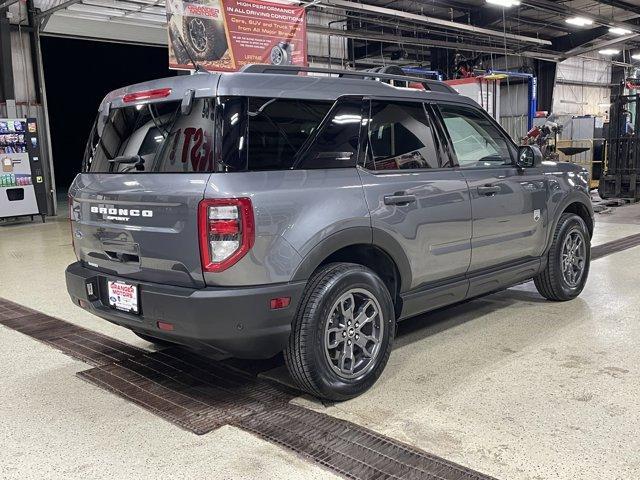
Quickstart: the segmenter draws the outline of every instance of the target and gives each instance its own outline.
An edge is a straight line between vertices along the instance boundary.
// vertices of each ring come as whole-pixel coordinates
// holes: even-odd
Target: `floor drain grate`
[[[246,372],[228,364],[214,361],[177,347],[151,352],[133,347],[77,326],[0,299],[0,323],[61,350],[71,356],[97,366],[78,373],[81,378],[125,398],[169,421],[196,434],[203,434],[227,424],[236,426],[297,453],[303,457],[348,478],[363,479],[489,480],[493,478],[424,452],[351,423],[289,403],[299,393],[284,386],[258,378],[255,371]]]
[[[68,355],[91,365],[100,365],[121,360],[142,354],[145,351],[101,334],[35,311],[5,300],[0,299],[0,324],[45,343],[63,352]]]
[[[363,427],[289,403],[296,393],[236,370],[178,348],[170,348],[162,351],[146,353],[142,356],[123,360],[78,373],[80,377],[117,394],[196,434],[204,434],[223,425],[234,425],[267,440],[292,450],[306,458],[349,478],[358,479],[441,479],[480,480],[492,478],[375,433]]]

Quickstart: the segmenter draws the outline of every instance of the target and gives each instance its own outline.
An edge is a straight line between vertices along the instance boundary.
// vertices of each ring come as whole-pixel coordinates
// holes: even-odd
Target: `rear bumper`
[[[77,261],[66,268],[66,279],[67,289],[73,301],[92,313],[111,322],[153,337],[170,341],[198,349],[213,350],[217,353],[242,358],[268,358],[283,350],[288,339],[293,318],[306,283],[302,282],[250,287],[210,287],[198,289],[135,281],[105,274],[86,268]],[[120,280],[137,285],[139,289],[140,316],[109,308],[107,297],[107,280]],[[291,297],[291,303],[286,309],[270,310],[270,299],[279,297]],[[159,321],[173,324],[174,331],[160,330],[157,325]],[[91,282],[94,295],[89,296],[87,286]]]

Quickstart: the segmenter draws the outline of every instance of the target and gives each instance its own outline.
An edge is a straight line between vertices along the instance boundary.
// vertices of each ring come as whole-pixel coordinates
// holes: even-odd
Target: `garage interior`
[[[391,357],[381,377],[369,391],[347,402],[325,403],[296,389],[280,355],[268,360],[210,359],[176,346],[156,346],[79,308],[70,301],[65,282],[65,268],[76,260],[69,225],[68,188],[81,169],[85,147],[101,100],[113,89],[148,80],[192,73],[168,68],[167,12],[164,0],[0,0],[0,137],[20,132],[1,132],[2,119],[22,119],[38,128],[24,133],[32,161],[28,182],[19,184],[4,170],[0,189],[34,186],[34,209],[16,213],[0,204],[0,405],[0,478],[157,478],[166,477],[244,479],[414,478],[437,479],[640,479],[640,403],[640,303],[635,266],[640,264],[640,209],[636,175],[640,166],[640,121],[634,109],[640,94],[640,0],[420,0],[319,0],[283,3],[305,7],[307,61],[311,67],[396,73],[443,81],[480,104],[519,145],[538,145],[547,161],[574,162],[588,169],[595,219],[589,280],[579,298],[561,303],[544,300],[530,282],[399,322]]]

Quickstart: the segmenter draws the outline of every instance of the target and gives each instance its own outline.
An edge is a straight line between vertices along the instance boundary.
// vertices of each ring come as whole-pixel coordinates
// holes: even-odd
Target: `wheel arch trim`
[[[407,291],[410,287],[412,277],[410,263],[400,244],[388,233],[380,229],[361,226],[363,227],[351,227],[337,232],[327,237],[314,246],[303,259],[293,276],[292,281],[300,281],[307,280],[316,269],[331,255],[347,247],[358,245],[370,245],[378,248],[387,254],[394,263],[398,271],[400,284],[399,293]]]
[[[589,234],[593,235],[594,217],[593,208],[590,199],[584,195],[574,192],[574,193],[565,197],[561,203],[557,206],[553,220],[547,233],[547,241],[545,249],[545,253],[548,253],[552,243],[555,230],[562,215],[570,205],[577,203],[582,205],[588,212],[591,218],[591,226],[587,222],[587,226],[590,230]]]

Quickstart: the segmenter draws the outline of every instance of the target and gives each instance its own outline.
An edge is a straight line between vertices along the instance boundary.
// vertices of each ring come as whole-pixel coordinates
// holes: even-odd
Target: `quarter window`
[[[263,170],[279,170],[291,168],[304,145],[314,135],[333,104],[331,101],[316,101],[289,99],[250,98],[248,114],[248,140],[249,162],[248,169],[252,171]]]
[[[339,99],[316,134],[308,140],[309,146],[296,165],[297,168],[305,169],[326,168],[338,168],[355,167],[358,151],[360,130],[362,122],[362,102],[360,98]]]
[[[439,168],[441,163],[435,146],[433,132],[422,103],[400,102],[372,101],[370,118],[368,130],[368,147],[365,167],[375,171],[406,169],[418,169]]]
[[[477,110],[467,107],[451,105],[441,105],[440,109],[444,124],[450,136],[457,159],[461,168],[487,167],[497,167],[512,164],[511,151],[507,140],[490,119]]]

